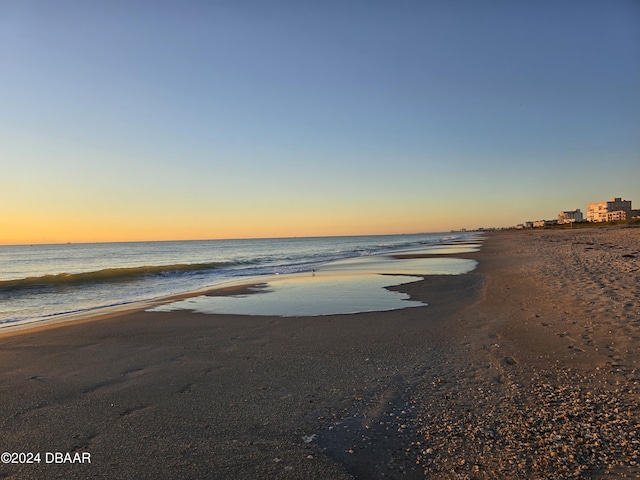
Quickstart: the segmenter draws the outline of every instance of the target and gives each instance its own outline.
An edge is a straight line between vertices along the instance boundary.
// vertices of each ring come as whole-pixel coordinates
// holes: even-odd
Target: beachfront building
[[[640,210],[617,210],[619,211],[607,212],[606,215],[606,222],[628,220],[628,219],[640,217]]]
[[[582,213],[579,209],[571,211],[563,211],[558,214],[557,223],[560,224],[565,224],[577,222],[582,222],[584,218]]]
[[[554,225],[558,223],[557,220],[537,220],[539,221],[534,221],[532,225],[534,227],[543,227],[551,225]]]
[[[619,197],[615,197],[607,201],[587,204],[587,220],[590,222],[600,222],[613,221],[613,219],[622,220],[633,217],[635,212],[632,209],[632,201],[623,200]]]

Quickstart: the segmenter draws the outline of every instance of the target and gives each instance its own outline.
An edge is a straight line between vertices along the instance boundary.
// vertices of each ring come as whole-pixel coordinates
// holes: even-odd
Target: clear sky
[[[223,238],[429,232],[512,224],[553,217],[559,212],[621,195],[640,209],[640,4],[637,0],[435,1],[326,1],[0,0],[0,243]]]

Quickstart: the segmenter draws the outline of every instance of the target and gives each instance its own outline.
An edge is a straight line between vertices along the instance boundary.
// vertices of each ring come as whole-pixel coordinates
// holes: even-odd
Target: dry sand
[[[637,478],[640,474],[639,384],[640,306],[638,301],[640,269],[640,228],[607,228],[603,229],[500,232],[489,236],[480,252],[459,255],[479,260],[479,269],[465,276],[429,276],[423,281],[396,287],[430,306],[390,312],[296,318],[137,312],[96,321],[51,327],[0,337],[0,451],[41,453],[41,464],[0,464],[0,478],[301,478],[336,479],[359,478]],[[90,452],[91,464],[46,464],[45,452]]]
[[[500,233],[485,243],[478,272],[486,279],[483,299],[457,317],[455,328],[459,341],[469,362],[466,367],[454,360],[448,369],[440,367],[430,390],[425,381],[417,400],[424,414],[419,418],[422,451],[420,461],[434,478],[640,478],[639,368],[640,352],[640,228],[594,228],[585,230],[547,230]]]

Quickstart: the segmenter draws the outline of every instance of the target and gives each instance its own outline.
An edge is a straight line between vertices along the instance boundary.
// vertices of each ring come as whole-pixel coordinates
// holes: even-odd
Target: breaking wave
[[[53,274],[19,279],[0,281],[0,291],[8,291],[34,287],[40,287],[74,285],[97,283],[108,283],[128,281],[150,276],[167,276],[179,274],[210,271],[225,267],[232,267],[234,263],[201,263],[199,264],[180,264],[157,266],[147,266],[116,268],[109,268],[90,272]]]

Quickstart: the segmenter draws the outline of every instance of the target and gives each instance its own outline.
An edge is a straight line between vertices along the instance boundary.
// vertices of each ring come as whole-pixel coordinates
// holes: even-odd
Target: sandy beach
[[[41,453],[41,463],[0,463],[0,478],[24,479],[67,478],[171,479],[178,478],[235,478],[328,479],[425,478],[464,479],[639,478],[640,463],[640,228],[610,227],[586,229],[507,231],[488,234],[481,250],[456,256],[479,261],[477,269],[465,275],[437,275],[394,288],[429,306],[386,312],[289,318],[137,311],[104,318],[13,333],[0,337],[0,451]],[[90,454],[90,463],[47,463],[52,452]]]

